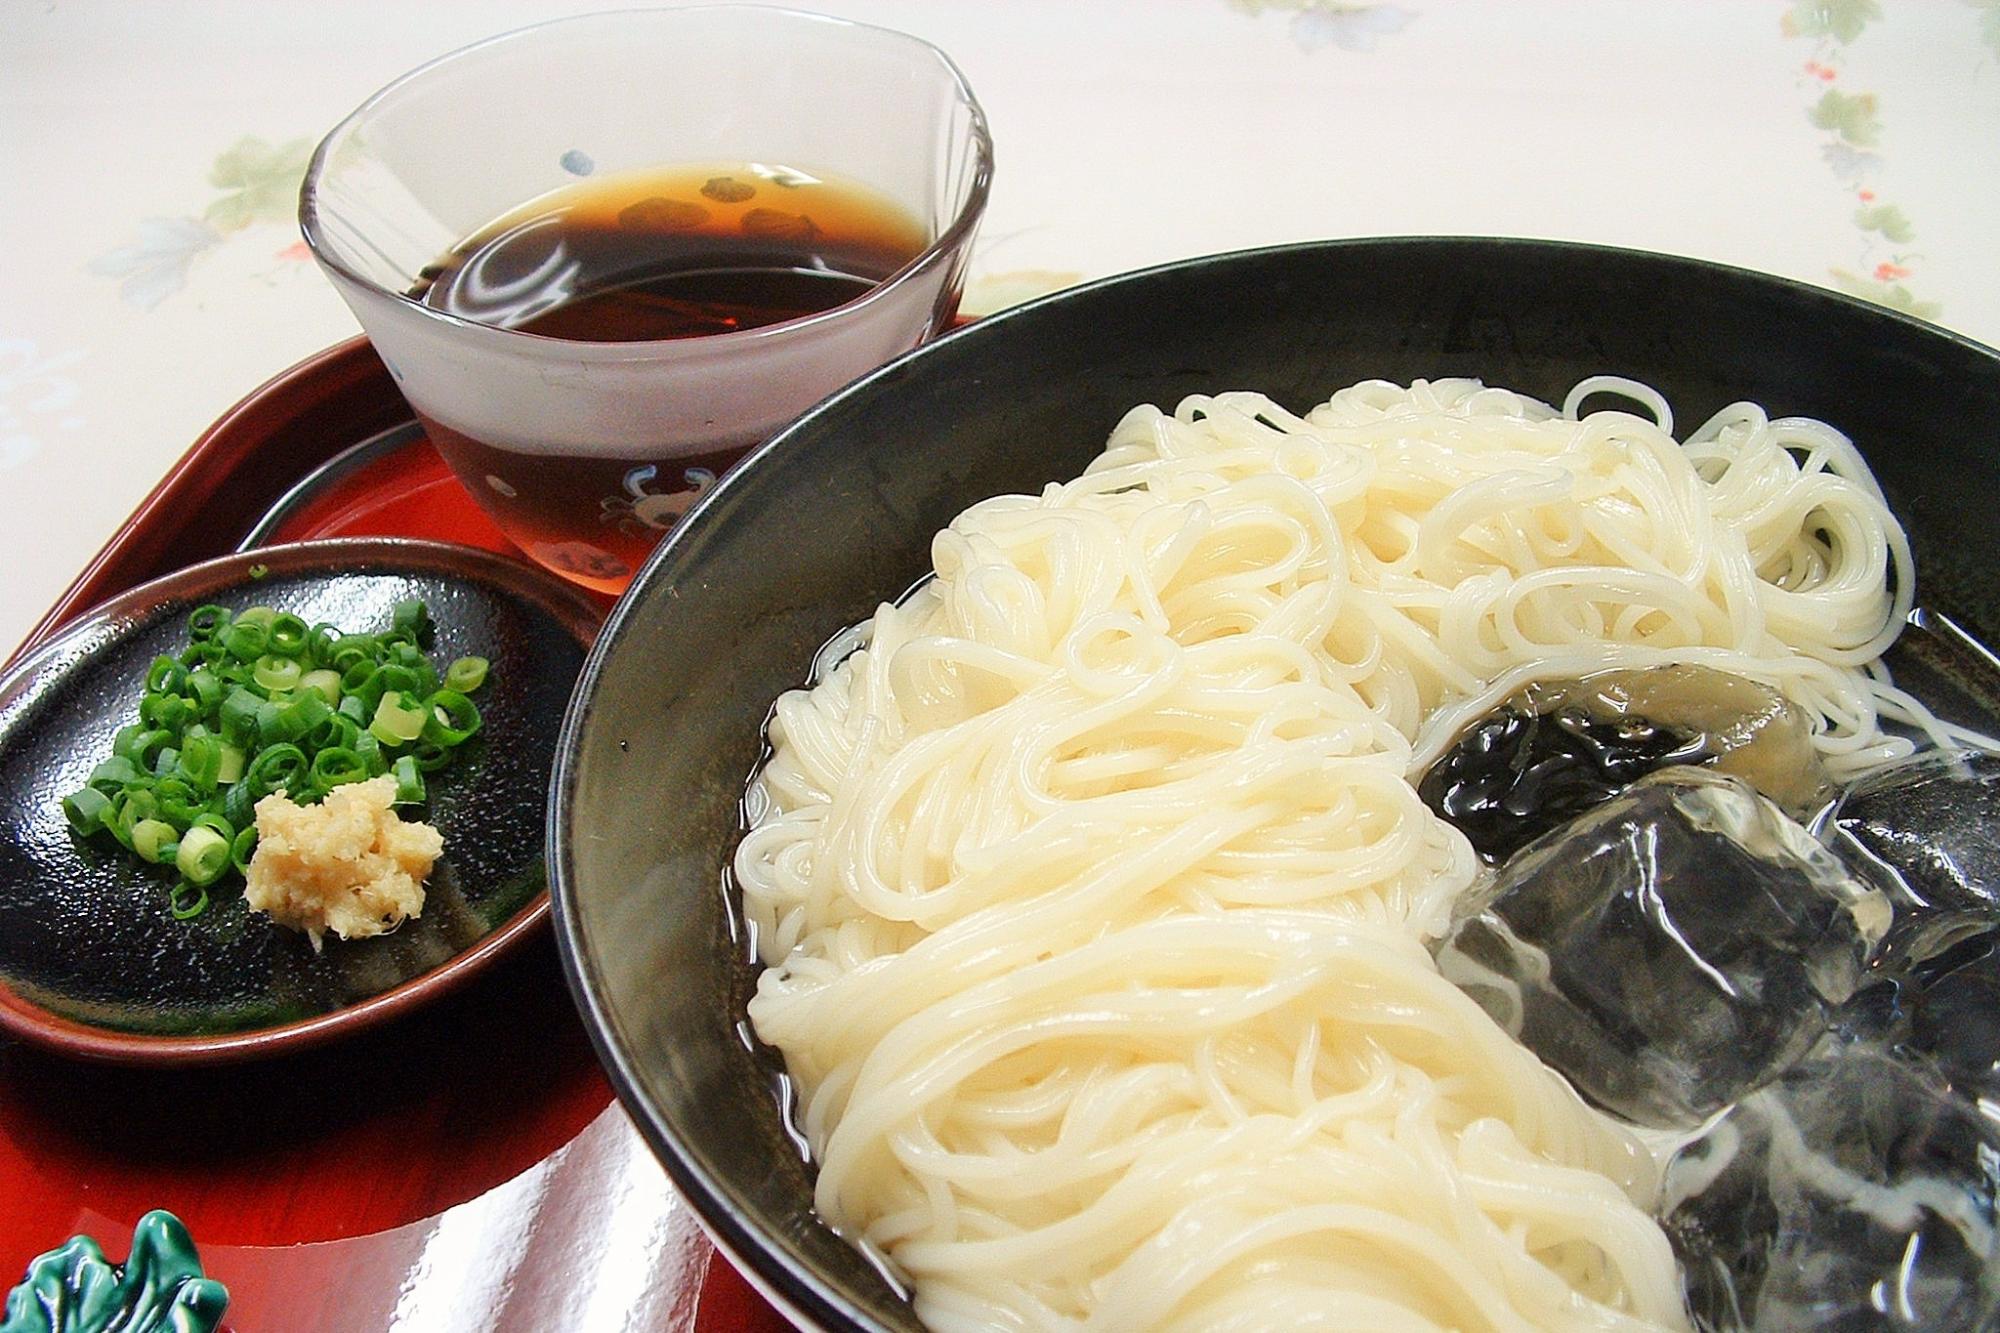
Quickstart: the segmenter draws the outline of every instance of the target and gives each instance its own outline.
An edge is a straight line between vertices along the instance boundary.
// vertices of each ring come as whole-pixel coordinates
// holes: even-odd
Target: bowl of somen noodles
[[[566,717],[549,818],[557,933],[573,990],[623,1102],[713,1237],[755,1283],[804,1325],[843,1329],[1032,1329],[1976,1327],[1997,1319],[2000,1076],[2000,618],[1987,526],[2000,504],[2000,355],[1916,320],[1797,283],[1681,258],[1537,241],[1415,238],[1327,242],[1204,258],[1098,282],[973,324],[829,398],[725,478],[655,553],[602,632]]]

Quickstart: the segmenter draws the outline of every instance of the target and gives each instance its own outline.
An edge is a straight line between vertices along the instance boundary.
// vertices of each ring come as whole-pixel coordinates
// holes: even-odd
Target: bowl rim
[[[877,393],[943,348],[1003,336],[1016,322],[1038,320],[1040,312],[1189,272],[1283,258],[1361,257],[1384,251],[1433,250],[1469,258],[1504,252],[1546,254],[1553,262],[1580,255],[1655,269],[1662,274],[1684,272],[1827,304],[1906,336],[1942,342],[1993,361],[2000,373],[2000,350],[1920,318],[1808,282],[1707,259],[1628,247],[1546,238],[1415,234],[1309,240],[1200,255],[1106,276],[1049,294],[975,321],[911,350],[829,395],[750,453],[704,494],[651,554],[610,614],[583,666],[559,735],[548,809],[547,851],[555,938],[564,976],[595,1051],[621,1103],[709,1235],[754,1286],[791,1315],[825,1328],[883,1331],[885,1327],[843,1298],[822,1276],[752,1224],[714,1177],[685,1154],[641,1088],[638,1053],[628,1047],[601,993],[598,971],[584,936],[575,901],[577,875],[566,816],[576,795],[580,757],[593,695],[612,655],[661,568],[708,522],[708,515],[801,434],[854,399]]]
[[[1276,244],[1188,257],[1105,276],[1054,291],[990,315],[978,317],[902,353],[823,398],[749,452],[700,495],[633,576],[627,591],[639,587],[704,521],[705,515],[771,452],[785,448],[793,436],[849,400],[871,392],[878,383],[908,373],[907,367],[938,347],[999,336],[993,332],[1049,308],[1089,299],[1101,292],[1161,279],[1167,275],[1284,256],[1361,254],[1381,250],[1448,249],[1539,252],[1554,256],[1580,255],[1700,273],[1830,304],[1862,318],[1879,320],[1910,335],[1938,339],[1979,356],[2000,362],[2000,349],[1922,318],[1810,282],[1718,261],[1658,251],[1571,240],[1463,234],[1345,237]],[[599,647],[613,640],[631,615],[634,598],[621,595],[599,632]],[[595,648],[577,683],[595,679]],[[558,748],[558,770],[567,751]]]
[[[459,578],[474,573],[546,612],[588,649],[602,613],[579,589],[536,567],[483,549],[430,540],[394,537],[340,537],[280,544],[220,555],[148,581],[95,605],[37,643],[0,674],[0,705],[14,699],[73,644],[161,602],[242,586],[257,565],[281,573],[419,570]],[[327,1012],[270,1026],[201,1034],[149,1034],[94,1025],[51,1011],[0,978],[0,1032],[59,1054],[102,1063],[163,1067],[215,1065],[262,1059],[315,1046],[383,1024],[458,989],[529,938],[551,913],[551,895],[547,886],[493,930],[430,969],[391,988]]]

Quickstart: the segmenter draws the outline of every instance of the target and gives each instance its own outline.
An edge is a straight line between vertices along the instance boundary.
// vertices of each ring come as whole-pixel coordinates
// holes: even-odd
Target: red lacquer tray
[[[134,1223],[150,1208],[167,1208],[188,1223],[207,1271],[231,1290],[226,1326],[241,1333],[452,1333],[491,1329],[776,1330],[789,1327],[714,1253],[599,1073],[545,930],[533,944],[438,1005],[327,1049],[262,1064],[195,1072],[81,1066],[0,1038],[0,1291],[14,1283],[34,1255],[84,1231],[122,1258]],[[513,549],[453,481],[366,342],[357,338],[306,361],[250,394],[193,445],[31,633],[29,645],[111,594],[239,545],[337,535],[406,535],[454,541],[509,553]]]

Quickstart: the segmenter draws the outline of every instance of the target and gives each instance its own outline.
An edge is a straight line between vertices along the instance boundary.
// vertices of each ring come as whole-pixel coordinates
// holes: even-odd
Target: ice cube
[[[1831,840],[1837,851],[1882,883],[1903,904],[1921,909],[1981,909],[2000,912],[2000,756],[1976,751],[1935,752],[1874,773],[1843,795],[1831,816]]]
[[[1743,1099],[1676,1155],[1664,1175],[1661,1219],[1680,1261],[1690,1313],[1706,1330],[1929,1330],[1991,1328],[2000,1317],[2000,1264],[1996,1264],[1994,1194],[2000,1175],[2000,1140],[1993,1125],[1922,1067],[1895,1059],[1876,1047],[1831,1038],[1774,1084]]]
[[[1822,845],[1739,779],[1679,767],[1655,774],[1518,854],[1499,870],[1489,889],[1466,904],[1439,947],[1439,967],[1508,1029],[1598,1105],[1642,1125],[1689,1128],[1803,1056],[1859,981],[1867,954],[1889,925],[1890,908],[1882,893],[1852,877]]]
[[[1982,912],[1919,912],[1906,915],[1891,929],[1870,969],[1872,977],[1843,1008],[1838,1025],[1852,1037],[1871,1040],[1909,1059],[1929,1062],[1967,1099],[1988,1104],[1989,1113],[2000,1117],[2000,916]]]

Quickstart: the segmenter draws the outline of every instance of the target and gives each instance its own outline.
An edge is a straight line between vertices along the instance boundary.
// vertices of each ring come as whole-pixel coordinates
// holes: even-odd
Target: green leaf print
[[[1966,3],[1982,11],[1980,18],[1980,35],[1982,41],[1996,56],[2000,56],[2000,0],[1966,0]]]
[[[208,207],[203,218],[222,232],[237,230],[259,221],[287,222],[296,215],[298,193],[312,150],[312,140],[300,138],[274,147],[259,137],[247,136],[217,157],[209,175],[210,184],[225,192]]]
[[[1783,30],[1788,36],[1829,37],[1842,44],[1853,42],[1869,22],[1882,17],[1877,0],[1798,0],[1782,21]]]
[[[1895,310],[1921,318],[1934,320],[1942,310],[1940,303],[1920,300],[1905,285],[1867,278],[1842,269],[1832,269],[1831,273],[1838,288],[1847,293]]]
[[[1909,221],[1899,208],[1893,205],[1862,206],[1854,215],[1854,223],[1860,230],[1879,232],[1885,239],[1897,244],[1906,244],[1914,239],[1914,232]]]
[[[1808,113],[1811,123],[1820,129],[1833,132],[1845,143],[1858,148],[1874,148],[1879,140],[1880,124],[1877,118],[1877,98],[1872,94],[1848,95],[1829,89]]]

